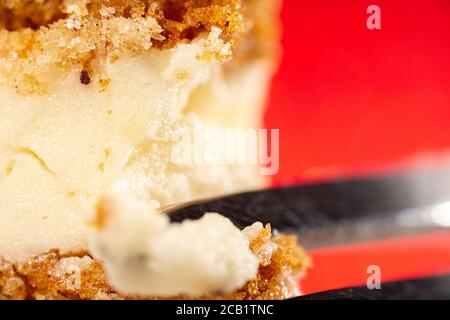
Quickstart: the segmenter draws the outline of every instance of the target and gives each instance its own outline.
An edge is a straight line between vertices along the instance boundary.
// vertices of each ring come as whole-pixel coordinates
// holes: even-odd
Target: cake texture
[[[311,259],[299,245],[296,237],[287,235],[273,235],[269,224],[265,226],[258,222],[239,232],[227,218],[208,212],[202,219],[169,226],[165,214],[153,212],[148,204],[139,203],[126,195],[107,196],[99,201],[94,220],[90,222],[95,231],[91,236],[90,252],[63,255],[56,250],[30,257],[22,263],[12,263],[0,258],[0,299],[74,300],[195,299],[260,300],[286,299],[300,295],[298,281],[312,265]],[[178,291],[189,291],[189,294],[173,294]],[[161,295],[149,295],[148,292],[159,292]]]
[[[11,299],[64,300],[68,299],[85,300],[101,300],[146,299],[158,299],[158,297],[130,296],[119,293],[111,286],[105,271],[103,263],[86,253],[82,253],[75,255],[63,255],[57,251],[52,251],[47,253],[31,257],[21,264],[13,264],[0,258],[0,299]],[[299,295],[297,277],[302,275],[311,265],[311,260],[298,244],[297,239],[292,236],[276,236],[271,238],[270,226],[267,226],[258,232],[256,237],[250,243],[252,251],[260,257],[258,274],[243,287],[230,295],[215,295],[198,297],[194,299],[266,300],[285,299]],[[270,240],[278,247],[271,255],[266,254],[265,247]],[[192,296],[178,296],[171,299],[192,299]]]
[[[219,129],[260,128],[268,84],[276,66],[278,45],[277,0],[0,0],[0,258],[0,298],[77,298],[81,299],[124,298],[129,296],[117,293],[107,281],[103,262],[93,257],[88,245],[89,222],[96,214],[96,204],[101,196],[113,191],[126,191],[155,209],[176,203],[267,186],[257,164],[216,164],[180,163],[172,161],[172,152],[183,136],[198,127]],[[275,284],[285,263],[298,272],[306,263],[302,252],[291,238],[279,236],[273,240],[281,248],[272,255],[270,262],[260,263],[258,275],[233,297],[248,298],[283,297]],[[74,273],[81,284],[76,288],[71,285]],[[245,146],[236,152],[246,153]]]

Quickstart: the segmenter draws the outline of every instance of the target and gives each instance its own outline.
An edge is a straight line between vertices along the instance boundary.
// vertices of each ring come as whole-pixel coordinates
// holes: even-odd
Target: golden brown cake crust
[[[160,22],[165,23],[180,22],[179,27],[185,29],[191,27],[200,27],[191,20],[198,20],[197,22],[211,25],[227,27],[234,28],[231,24],[233,19],[238,18],[236,14],[241,10],[242,0],[0,0],[0,9],[2,13],[1,27],[11,31],[27,28],[37,29],[43,26],[48,26],[57,20],[66,18],[74,13],[101,19],[104,17],[104,12],[110,12],[113,17],[136,18],[151,15],[158,18]],[[76,13],[73,6],[78,7]]]
[[[14,265],[0,258],[0,299],[12,299],[16,300],[27,299],[137,299],[143,298],[122,295],[114,290],[108,283],[102,263],[87,254],[69,255],[61,255],[56,250],[48,253],[33,257],[23,264]],[[278,299],[283,299],[295,294],[297,283],[292,281],[296,276],[305,272],[311,265],[311,261],[305,252],[298,244],[296,237],[290,236],[277,236],[272,239],[277,248],[270,257],[263,254],[258,254],[260,258],[260,266],[258,274],[241,289],[230,295],[201,297],[201,299],[229,299],[233,300]],[[267,244],[271,237],[271,231],[268,225],[250,244],[252,251],[256,253]],[[188,297],[176,297],[173,299],[188,299]],[[154,297],[146,297],[146,299],[158,299]]]
[[[181,41],[189,41],[195,38],[201,33],[210,31],[214,27],[221,28],[223,40],[232,43],[235,50],[235,61],[249,60],[263,56],[272,58],[276,47],[278,30],[277,19],[273,9],[277,7],[278,0],[80,0],[0,0],[0,75],[15,87],[20,94],[44,94],[47,90],[43,77],[51,68],[58,67],[62,72],[76,65],[89,70],[91,61],[98,59],[113,59],[121,53],[136,54],[154,47],[165,49],[173,47]]]

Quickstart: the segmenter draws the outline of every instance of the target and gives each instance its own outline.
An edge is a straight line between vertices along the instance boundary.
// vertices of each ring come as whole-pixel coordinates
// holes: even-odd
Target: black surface
[[[349,288],[345,289],[320,293],[301,297],[292,300],[450,300],[450,275],[446,276],[423,279],[412,280],[400,282],[382,284],[380,290],[370,290],[366,287]]]
[[[423,170],[423,171],[388,177],[379,177],[322,184],[290,187],[239,194],[230,196],[200,204],[192,205],[178,210],[170,215],[173,222],[178,222],[188,219],[197,219],[207,212],[218,212],[232,220],[238,227],[242,228],[258,221],[265,223],[271,223],[273,228],[283,231],[287,231],[293,228],[315,228],[338,224],[354,218],[365,217],[399,211],[411,208],[423,207],[450,200],[450,168]]]

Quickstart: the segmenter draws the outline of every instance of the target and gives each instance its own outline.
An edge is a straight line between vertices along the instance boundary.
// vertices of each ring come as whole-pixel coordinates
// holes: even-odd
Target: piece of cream
[[[122,194],[118,196],[110,196],[101,200],[98,208],[96,226],[90,239],[90,248],[96,258],[102,259],[111,282],[116,289],[127,294],[166,297],[181,295],[197,296],[220,293],[230,293],[243,287],[258,272],[259,260],[249,249],[249,238],[226,218],[218,214],[209,213],[199,220],[171,224],[167,216],[157,212],[145,203]]]

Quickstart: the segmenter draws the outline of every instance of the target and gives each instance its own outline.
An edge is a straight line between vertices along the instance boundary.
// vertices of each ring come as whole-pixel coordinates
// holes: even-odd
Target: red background
[[[279,128],[281,137],[280,172],[274,179],[276,184],[327,178],[336,176],[360,174],[375,170],[384,170],[405,161],[436,157],[436,153],[446,150],[450,145],[450,0],[375,0],[371,1],[351,0],[342,1],[330,0],[284,0],[282,15],[284,32],[283,39],[284,54],[280,70],[274,81],[266,122],[267,128]],[[373,3],[381,7],[382,30],[369,30],[366,26],[366,8]]]
[[[285,0],[282,12],[284,53],[280,70],[274,80],[266,120],[266,128],[280,128],[280,172],[273,179],[275,185],[337,178],[401,169],[413,166],[434,164],[446,160],[450,144],[450,0],[376,0],[372,1],[300,0]],[[405,240],[400,240],[321,250],[311,252],[316,265],[304,282],[305,293],[365,283],[367,276],[365,272],[368,264],[377,264],[383,267],[384,280],[393,280],[411,276],[450,271],[450,234],[446,233]],[[366,26],[366,9],[371,3],[381,7],[382,30],[368,30]]]

